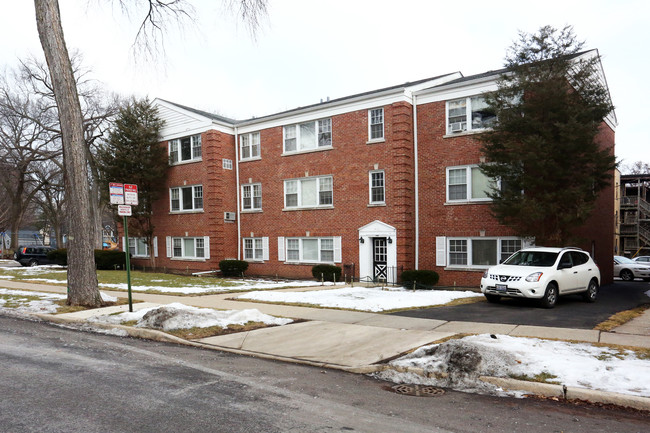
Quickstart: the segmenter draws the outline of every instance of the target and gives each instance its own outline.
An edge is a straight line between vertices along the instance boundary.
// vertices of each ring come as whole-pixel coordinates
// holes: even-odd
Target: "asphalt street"
[[[0,400],[0,431],[13,433],[34,432],[56,433],[135,432],[143,433],[190,432],[391,432],[560,432],[589,433],[602,430],[623,433],[647,431],[648,414],[595,406],[581,406],[546,400],[504,398],[447,391],[433,397],[412,397],[389,392],[391,384],[365,376],[170,344],[91,333],[0,315],[0,362],[3,367],[0,384],[4,396]]]
[[[560,297],[554,309],[542,309],[537,303],[531,300],[502,298],[499,303],[489,303],[485,301],[471,304],[448,307],[440,307],[412,310],[393,313],[394,315],[418,318],[436,319],[451,321],[463,321],[571,328],[586,329],[592,329],[599,324],[618,312],[631,309],[648,302],[648,296],[644,293],[650,290],[650,283],[641,281],[629,282],[616,281],[612,284],[601,286],[597,301],[593,303],[584,302],[579,295]]]

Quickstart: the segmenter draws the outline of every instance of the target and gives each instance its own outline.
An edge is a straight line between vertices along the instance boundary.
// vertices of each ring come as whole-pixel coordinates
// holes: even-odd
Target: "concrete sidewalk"
[[[177,302],[197,307],[220,309],[256,309],[270,315],[309,321],[300,323],[202,339],[196,342],[218,348],[256,355],[261,355],[353,370],[364,370],[424,345],[459,334],[499,334],[523,337],[531,337],[650,348],[650,309],[641,316],[610,332],[591,330],[550,327],[423,319],[364,312],[292,306],[230,300],[231,294],[196,296],[182,296],[162,295],[133,292],[133,299],[147,304],[134,304],[134,308]],[[109,314],[116,311],[126,311],[127,306],[121,306],[56,315],[60,320],[83,321],[94,315]],[[1,281],[0,285],[8,288],[66,293],[66,287],[6,281]],[[125,297],[125,292],[102,291],[112,296]]]
[[[133,292],[133,299],[141,302],[133,305],[134,310],[177,302],[192,306],[217,309],[243,309],[254,308],[266,314],[303,320],[297,323],[190,341],[180,339],[160,331],[119,325],[93,324],[103,328],[120,330],[130,336],[190,345],[277,360],[338,369],[355,373],[371,373],[389,368],[388,361],[422,346],[459,334],[498,334],[650,348],[650,309],[637,318],[609,332],[580,329],[422,319],[363,312],[234,301],[229,299],[233,294],[197,296],[178,296],[149,294]],[[579,399],[650,411],[650,398],[558,385],[544,384],[507,378],[484,377],[484,381],[492,383],[502,388],[561,399]],[[128,305],[124,305],[57,315],[39,314],[42,319],[60,323],[83,323],[93,316],[128,311]],[[24,290],[66,293],[66,287],[6,281],[0,281],[0,287]],[[102,291],[114,297],[126,297],[126,292]],[[427,376],[420,368],[406,368],[411,373]]]

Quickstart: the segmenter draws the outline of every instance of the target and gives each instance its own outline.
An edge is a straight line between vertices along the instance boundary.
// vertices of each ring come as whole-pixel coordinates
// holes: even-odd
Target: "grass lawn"
[[[148,288],[140,291],[152,293],[170,293],[170,291],[162,290],[156,290],[155,287],[166,288],[192,287],[207,289],[201,294],[220,293],[226,291],[235,291],[242,284],[236,280],[232,280],[221,278],[187,276],[159,273],[147,273],[140,271],[131,271],[131,284],[133,288],[137,286]],[[61,285],[65,286],[67,282],[67,273],[65,269],[45,267],[41,268],[24,268],[0,268],[0,280],[20,281]],[[127,280],[127,275],[125,271],[98,270],[97,275],[100,288],[107,290],[123,290],[117,287],[101,287],[101,285],[126,284]]]

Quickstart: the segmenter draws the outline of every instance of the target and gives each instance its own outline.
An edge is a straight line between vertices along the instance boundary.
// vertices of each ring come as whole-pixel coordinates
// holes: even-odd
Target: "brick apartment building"
[[[220,259],[237,258],[250,262],[247,274],[303,278],[311,278],[311,267],[319,263],[333,263],[344,268],[348,278],[397,280],[402,269],[431,269],[440,273],[440,285],[477,285],[484,270],[533,240],[521,239],[491,216],[485,191],[488,181],[477,168],[482,159],[476,137],[495,120],[484,114],[481,93],[494,90],[500,71],[465,77],[459,72],[333,100],[264,117],[236,121],[159,99],[154,100],[165,123],[162,136],[170,154],[169,195],[154,205],[155,225],[154,253],[157,267],[196,271],[217,269]],[[614,187],[603,190],[592,218],[579,232],[585,240],[580,246],[591,253],[600,267],[604,283],[612,280],[612,263],[614,216]],[[613,114],[604,121],[598,143],[614,152],[614,133],[616,120]],[[134,263],[147,266],[150,252],[141,238],[130,240]]]

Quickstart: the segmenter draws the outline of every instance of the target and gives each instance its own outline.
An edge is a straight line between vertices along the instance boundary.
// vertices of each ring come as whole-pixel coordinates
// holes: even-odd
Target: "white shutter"
[[[210,240],[209,236],[204,236],[204,251],[205,259],[210,259]]]
[[[122,237],[122,251],[126,251],[127,246],[126,243],[126,238],[124,237]]]
[[[342,262],[341,241],[341,237],[336,235],[333,239],[334,249],[334,263],[338,263]]]
[[[264,261],[268,261],[269,259],[269,239],[268,237],[264,237],[262,238],[263,246],[263,259]]]
[[[281,262],[285,261],[285,238],[283,237],[278,237],[278,261],[282,261]]]
[[[436,237],[436,266],[446,266],[446,237]]]
[[[167,236],[166,239],[166,257],[172,257],[172,238],[169,236]]]
[[[153,249],[154,257],[158,257],[158,242],[157,237],[154,237],[152,242],[153,246]]]

